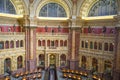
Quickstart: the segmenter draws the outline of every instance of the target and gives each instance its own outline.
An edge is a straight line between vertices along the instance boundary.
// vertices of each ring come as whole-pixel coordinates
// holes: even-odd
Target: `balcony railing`
[[[52,33],[46,32],[40,32],[36,34],[41,35],[68,35],[68,33],[54,33],[50,32]]]
[[[25,33],[23,32],[0,32],[0,35],[25,35]]]
[[[116,35],[114,34],[100,34],[88,33],[82,33],[79,35],[84,36],[95,36],[108,37],[114,37]]]

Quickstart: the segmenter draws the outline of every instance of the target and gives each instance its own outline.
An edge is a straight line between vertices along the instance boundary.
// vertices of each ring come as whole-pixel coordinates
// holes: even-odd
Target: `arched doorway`
[[[92,61],[92,69],[93,73],[98,71],[98,60],[95,58],[93,58]]]
[[[19,56],[17,59],[17,69],[19,69],[23,67],[23,60],[22,56]]]
[[[54,65],[55,67],[56,63],[56,56],[53,54],[51,54],[49,58],[50,62],[49,64],[52,65]]]
[[[10,58],[6,58],[4,61],[4,72],[10,73],[11,71],[11,59]]]
[[[86,69],[86,61],[87,61],[85,56],[82,56],[81,63],[81,68]]]
[[[45,58],[44,54],[40,54],[39,57],[39,62],[38,60],[39,67],[44,68],[45,64]]]
[[[107,74],[111,74],[112,68],[112,62],[108,60],[107,59],[104,63],[104,72]]]
[[[60,65],[61,67],[65,67],[66,65],[66,55],[64,54],[63,53],[60,57]]]

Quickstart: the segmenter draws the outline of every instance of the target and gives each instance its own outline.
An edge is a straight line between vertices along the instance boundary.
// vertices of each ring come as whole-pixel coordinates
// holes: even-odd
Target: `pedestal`
[[[77,70],[79,66],[79,61],[77,60],[70,60],[69,66],[70,64],[70,69],[75,70]]]
[[[36,69],[36,60],[28,60],[30,61],[26,61],[28,62],[28,66],[27,66],[29,71],[32,71]]]

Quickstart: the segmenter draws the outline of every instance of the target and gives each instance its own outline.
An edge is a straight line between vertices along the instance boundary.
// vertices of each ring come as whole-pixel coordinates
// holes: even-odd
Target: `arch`
[[[9,47],[9,41],[6,41],[5,44],[5,48],[8,49]]]
[[[108,60],[105,60],[104,63],[104,72],[108,74],[111,73],[112,67],[112,62]]]
[[[25,3],[26,0],[11,0],[11,1],[15,7],[16,11],[16,14],[23,15],[26,13],[28,13],[28,9]]]
[[[109,51],[114,51],[114,43],[110,43],[109,47]]]
[[[35,13],[36,13],[36,16],[39,16],[39,13],[42,7],[47,4],[50,3],[56,3],[62,6],[65,10],[67,16],[69,19],[71,12],[70,13],[70,8],[66,3],[66,1],[62,0],[64,1],[56,0],[46,0],[42,1],[39,1],[39,3]],[[68,0],[67,2],[69,2]]]
[[[98,45],[98,49],[101,50],[102,50],[102,42],[99,42]]]
[[[54,40],[51,40],[51,46],[52,46],[56,45],[54,44]]]
[[[7,4],[13,4],[12,5],[14,7],[16,14],[20,15],[24,15],[24,13],[28,13],[28,10],[24,1],[27,1],[25,0],[21,1],[23,0],[4,0],[6,2],[7,1]],[[7,5],[9,9],[10,5],[9,5]],[[9,14],[11,13],[6,12]],[[4,14],[6,13],[1,13]],[[10,15],[5,15],[8,16]],[[1,0],[0,0],[1,1],[3,0]],[[1,3],[2,2],[0,2],[0,3]],[[8,3],[8,2],[9,2],[10,3]],[[3,5],[3,4],[2,3],[2,5]],[[10,9],[11,9],[11,8],[10,7]]]
[[[0,41],[0,49],[4,49],[4,42],[2,41]]]
[[[50,60],[48,61],[50,61],[49,64],[50,65],[56,65],[56,55],[54,54],[50,54],[49,57]]]
[[[19,40],[16,40],[16,48],[20,47],[19,46]]]
[[[64,41],[64,45],[66,48],[67,44],[67,40]]]
[[[85,41],[85,48],[88,48],[88,41]]]
[[[47,46],[50,46],[50,40],[47,40]]]
[[[94,72],[98,71],[98,60],[96,58],[92,58],[92,71]]]
[[[58,47],[58,40],[55,40],[55,46]]]
[[[52,3],[54,2],[50,3],[49,3],[43,6],[40,11],[39,13],[39,17],[67,17],[66,13],[63,7],[57,3]]]
[[[39,62],[38,60],[39,67],[40,67],[44,68],[45,64],[45,55],[44,54],[40,54],[38,58]]]
[[[116,0],[100,0],[96,2],[90,9],[88,13],[88,16],[91,16],[89,17],[94,16],[100,16],[113,15],[117,14],[117,4]]]
[[[0,0],[0,13],[15,14],[16,14],[16,11],[14,6],[10,0]]]
[[[63,46],[63,40],[60,40],[60,46]]]
[[[93,43],[94,42],[90,41],[90,49],[93,49]]]
[[[65,67],[66,65],[66,55],[65,54],[61,54],[60,57],[60,65],[61,67]]]
[[[23,57],[22,56],[18,56],[17,59],[17,69],[19,69],[23,67]]]
[[[82,56],[81,61],[81,68],[86,69],[87,59],[85,56]]]
[[[23,47],[23,40],[21,40],[20,43],[20,47]]]
[[[41,46],[41,40],[38,40],[38,46]]]
[[[98,48],[97,43],[95,40],[94,45],[94,49],[97,49]]]
[[[42,40],[42,46],[45,46],[45,42],[46,44],[45,40]]]
[[[6,72],[10,74],[11,72],[11,59],[10,58],[6,58],[4,61],[4,72]]]
[[[84,48],[84,41],[81,41],[81,47]]]
[[[79,16],[83,17],[87,17],[90,10],[93,6],[93,5],[99,1],[100,0],[84,0],[81,7],[81,5],[79,5],[79,11],[78,9],[79,13],[78,11]]]
[[[105,43],[104,46],[104,50],[107,51],[108,51],[108,43]]]

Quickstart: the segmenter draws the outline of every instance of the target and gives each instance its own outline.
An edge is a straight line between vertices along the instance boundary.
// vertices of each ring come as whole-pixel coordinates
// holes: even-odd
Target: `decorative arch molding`
[[[67,16],[68,17],[70,17],[71,13],[71,12],[70,8],[71,10],[70,5],[69,7],[70,4],[69,1],[61,0],[43,0],[45,1],[40,1],[38,7],[36,9],[36,13],[35,13],[38,18],[39,14],[39,13],[42,7],[47,4],[51,2],[56,3],[60,5],[65,9]],[[69,3],[69,5],[68,4],[66,3]]]
[[[80,17],[87,17],[87,16],[89,12],[89,11],[94,4],[98,1],[100,0],[85,0],[80,8],[78,9],[81,9],[77,11],[80,11],[78,13]]]
[[[20,15],[24,15],[26,12],[27,11],[26,6],[24,2],[24,0],[10,0],[13,4],[16,10],[16,14]]]

